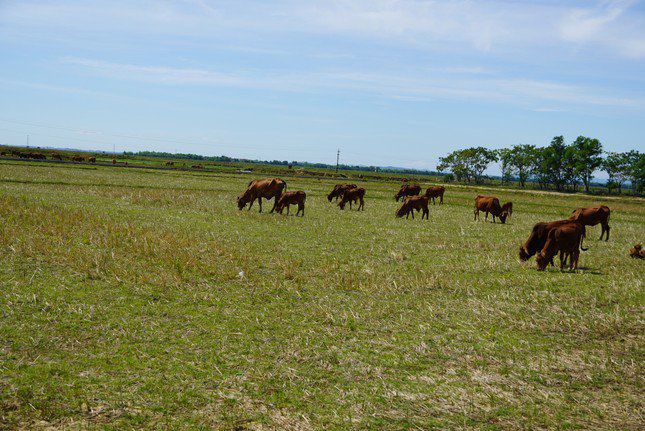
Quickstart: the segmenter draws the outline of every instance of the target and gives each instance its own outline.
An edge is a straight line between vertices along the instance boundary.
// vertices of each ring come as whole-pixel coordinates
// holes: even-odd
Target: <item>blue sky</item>
[[[397,1],[393,0],[249,1],[0,1],[0,144],[24,144],[29,133],[31,145],[98,149],[175,151],[265,159],[335,162],[336,149],[340,147],[342,162],[435,169],[439,156],[465,146],[503,147],[519,143],[544,145],[561,133],[570,141],[581,134],[599,138],[608,151],[643,150],[645,137],[645,4],[641,1]]]

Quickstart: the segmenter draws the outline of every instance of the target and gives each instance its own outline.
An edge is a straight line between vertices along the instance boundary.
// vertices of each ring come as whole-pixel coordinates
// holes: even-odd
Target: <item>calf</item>
[[[339,204],[340,209],[344,210],[346,203],[350,202],[349,203],[351,211],[352,208],[352,203],[360,202],[359,206],[358,206],[357,210],[364,210],[364,202],[365,188],[354,188],[345,191],[341,197],[341,201]]]
[[[570,220],[578,221],[588,226],[594,226],[600,223],[601,225],[601,234],[599,240],[602,240],[604,235],[606,234],[605,242],[609,240],[610,227],[608,223],[610,216],[610,211],[609,207],[602,205],[604,206],[589,208],[579,208],[573,211]]]
[[[357,188],[356,184],[336,184],[333,189],[327,196],[328,201],[331,202],[334,197],[338,202],[338,198],[342,196],[345,192],[346,191],[350,189]]]
[[[298,205],[298,210],[296,216],[302,212],[302,216],[304,216],[305,208],[306,193],[303,191],[293,191],[289,192],[284,192],[280,197],[277,204],[276,211],[282,215],[285,205],[287,209],[287,216],[289,213],[290,205]]]
[[[486,221],[489,213],[493,216],[493,222],[495,222],[495,218],[498,217],[503,225],[509,215],[509,210],[512,211],[512,203],[509,202],[501,206],[498,198],[479,195],[475,199],[475,208],[474,212],[475,216],[475,220],[479,220],[479,212],[482,211],[486,213],[485,219]]]
[[[435,199],[438,198],[440,199],[440,204],[443,204],[443,198],[445,190],[445,187],[441,186],[430,186],[426,191],[425,196],[426,196],[433,201],[433,206],[435,203]]]
[[[403,202],[402,206],[398,209],[396,213],[396,217],[400,218],[405,215],[406,220],[411,213],[413,220],[414,218],[414,210],[418,211],[421,210],[422,212],[422,221],[424,217],[427,219],[429,218],[429,210],[428,206],[429,202],[429,198],[426,196],[408,196]]]
[[[394,199],[398,202],[400,198],[404,198],[404,199],[409,196],[414,196],[419,195],[421,191],[421,187],[418,185],[413,185],[403,184],[400,189],[396,194]]]
[[[633,258],[641,259],[645,259],[645,250],[642,250],[642,246],[641,244],[637,244],[632,248],[630,250],[630,256]]]
[[[552,222],[542,222],[535,224],[527,241],[520,247],[519,256],[521,261],[526,261],[529,259],[543,248],[547,240],[548,235],[551,230],[560,226],[572,222],[569,220],[560,220]]]
[[[253,180],[248,184],[247,188],[243,194],[237,198],[238,209],[241,210],[249,203],[249,212],[256,198],[258,200],[259,208],[259,212],[262,212],[262,198],[269,199],[274,199],[274,205],[270,212],[272,213],[276,208],[279,199],[286,187],[286,182],[278,178],[267,178],[269,179],[257,180]]]
[[[562,225],[551,230],[548,235],[546,243],[540,252],[536,256],[536,260],[539,271],[544,270],[548,264],[552,261],[555,255],[559,252],[561,270],[563,270],[568,257],[569,260],[569,270],[571,271],[578,268],[578,264],[580,249],[587,251],[582,246],[582,242],[585,236],[585,226],[581,223],[573,222]]]

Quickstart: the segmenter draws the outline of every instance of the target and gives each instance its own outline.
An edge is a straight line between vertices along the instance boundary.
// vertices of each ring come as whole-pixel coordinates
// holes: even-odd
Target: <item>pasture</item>
[[[430,205],[429,220],[395,219],[397,183],[351,180],[367,190],[364,212],[341,210],[325,198],[335,181],[284,177],[288,190],[306,190],[306,217],[271,215],[265,202],[264,213],[237,211],[235,199],[253,176],[240,175],[1,161],[0,174],[0,429],[215,429],[219,430],[474,429],[643,429],[644,262],[628,258],[629,247],[645,239],[645,206],[641,200],[447,186],[444,205]],[[600,226],[588,229],[579,273],[537,272],[534,259],[520,264],[517,251],[535,222],[567,218],[575,207],[603,204],[611,206],[611,241],[599,243]],[[514,214],[505,225],[473,220],[473,199],[476,194],[493,194],[514,204]]]

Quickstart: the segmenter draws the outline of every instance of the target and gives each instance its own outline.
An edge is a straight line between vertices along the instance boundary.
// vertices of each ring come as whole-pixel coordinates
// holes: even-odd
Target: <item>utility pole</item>
[[[339,165],[339,159],[340,153],[340,149],[338,149],[337,152],[336,170],[336,173],[338,173]]]

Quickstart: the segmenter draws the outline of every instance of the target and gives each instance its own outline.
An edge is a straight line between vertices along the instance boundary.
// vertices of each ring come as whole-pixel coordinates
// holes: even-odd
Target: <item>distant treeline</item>
[[[455,151],[441,158],[437,169],[442,172],[449,172],[445,180],[481,183],[488,165],[494,162],[500,162],[502,171],[502,184],[516,181],[524,189],[530,181],[542,189],[554,189],[560,191],[577,191],[582,184],[586,192],[590,191],[594,173],[601,171],[607,172],[609,178],[605,185],[610,194],[615,190],[620,194],[625,184],[630,184],[633,193],[642,194],[645,183],[645,155],[635,150],[623,153],[603,152],[602,144],[596,139],[580,136],[570,144],[566,144],[563,136],[555,136],[547,147],[538,147],[531,145],[516,145],[510,148],[492,150],[482,147],[473,147]]]
[[[127,156],[131,156],[150,157],[168,159],[178,159],[197,160],[207,162],[236,163],[263,164],[309,168],[330,169],[335,169],[337,166],[323,163],[315,163],[296,161],[277,160],[267,161],[236,158],[225,156],[207,156],[189,153],[174,153],[151,151],[140,151],[138,152],[124,152],[123,154]],[[345,171],[363,171],[417,175],[439,175],[434,171],[390,167],[386,168],[374,166],[340,164],[337,169]]]

